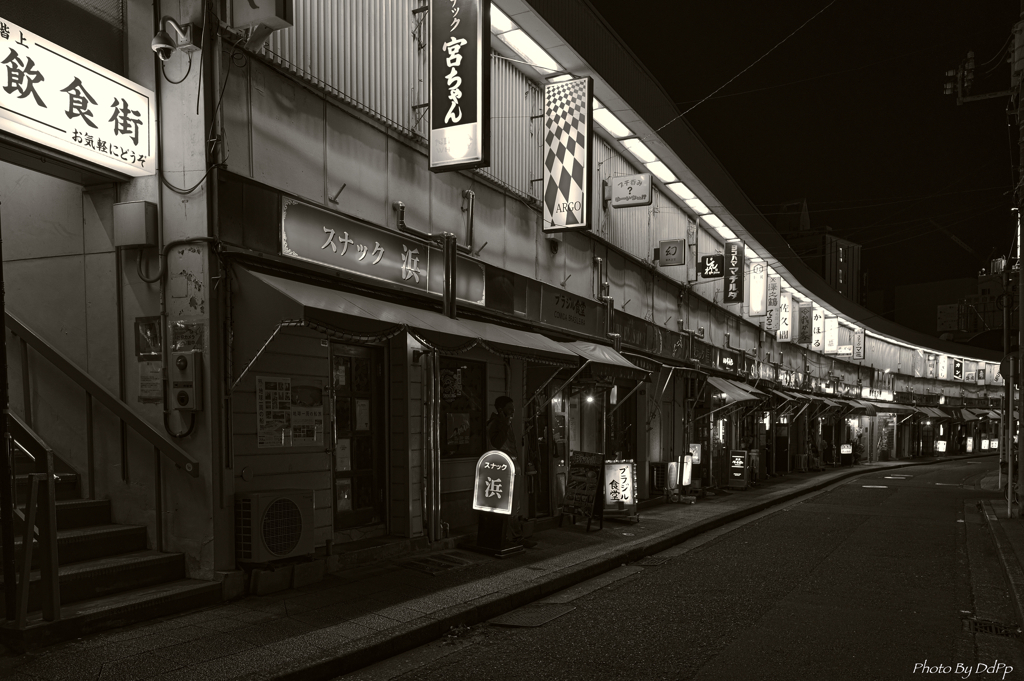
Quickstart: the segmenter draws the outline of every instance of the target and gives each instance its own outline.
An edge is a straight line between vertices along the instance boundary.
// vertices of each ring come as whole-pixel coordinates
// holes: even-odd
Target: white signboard
[[[0,129],[12,134],[129,176],[148,176],[156,173],[156,113],[154,93],[0,17]]]
[[[766,281],[767,267],[763,261],[756,260],[751,263],[751,267],[749,277],[749,307],[748,312],[749,316],[764,316],[766,309]]]
[[[781,342],[790,342],[792,339],[792,292],[783,290],[779,296],[778,329],[776,336],[777,340]]]
[[[766,306],[765,331],[774,332],[778,330],[779,305],[780,301],[781,285],[781,277],[777,276],[767,276]]]
[[[811,348],[819,352],[823,351],[825,340],[825,319],[823,309],[816,305],[813,305],[812,324],[812,341]]]
[[[824,336],[824,353],[829,354],[836,354],[838,349],[838,318],[833,316],[829,316],[825,318]]]
[[[641,174],[613,177],[608,180],[611,191],[611,206],[616,209],[638,206],[648,206],[652,204],[653,193],[650,173],[641,173]]]
[[[865,358],[865,330],[859,327],[854,329],[853,338],[853,348],[852,357],[853,359],[862,360]]]
[[[944,355],[940,355],[938,358],[938,378],[941,380],[946,380],[948,373],[948,357]]]
[[[842,357],[852,357],[853,353],[853,345],[839,345],[836,352],[837,356]]]
[[[658,261],[659,267],[674,266],[685,265],[686,240],[678,239],[676,240],[667,240],[659,242],[659,256]]]

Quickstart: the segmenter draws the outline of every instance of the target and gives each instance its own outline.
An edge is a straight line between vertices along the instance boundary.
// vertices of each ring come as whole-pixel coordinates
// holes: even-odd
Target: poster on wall
[[[592,228],[591,202],[593,142],[592,103],[593,80],[589,76],[550,84],[545,87],[544,106],[545,138],[542,147],[543,169],[543,214],[542,231],[547,232],[574,230],[586,230]]]
[[[749,275],[749,303],[748,312],[749,316],[764,316],[766,308],[766,288],[767,268],[764,262],[756,259],[752,263]]]
[[[765,331],[770,332],[778,331],[779,300],[781,289],[781,277],[777,276],[767,276],[766,301],[766,316],[764,324]]]
[[[776,334],[777,340],[781,342],[790,342],[792,339],[792,293],[784,289],[779,296],[778,315],[778,330]]]
[[[856,326],[853,333],[853,340],[852,359],[857,360],[861,360],[865,359],[865,330]]]
[[[745,267],[744,246],[741,240],[727,240],[725,247],[725,265],[726,271],[723,303],[728,304],[744,303],[744,283]]]
[[[170,322],[170,351],[175,352],[185,352],[191,350],[203,350],[204,326],[204,322],[192,322],[181,320]]]
[[[323,443],[324,424],[323,403],[323,382],[319,379],[302,378],[292,380],[291,385],[290,414],[291,428],[291,446],[297,446],[319,445]]]
[[[321,379],[292,379],[288,377],[264,377],[256,376],[257,444],[258,448],[322,445],[324,432],[323,385]]]
[[[141,361],[138,363],[139,369],[139,388],[138,401],[141,403],[160,403],[162,400],[162,362],[158,360],[154,361]]]
[[[490,0],[431,0],[429,6],[429,161],[430,170],[436,172],[489,166],[490,136],[490,57],[491,53]]]

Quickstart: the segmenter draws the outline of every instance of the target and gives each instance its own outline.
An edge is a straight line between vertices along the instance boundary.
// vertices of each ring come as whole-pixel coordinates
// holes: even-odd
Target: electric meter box
[[[197,350],[179,352],[172,352],[168,369],[171,405],[175,410],[184,411],[200,411],[202,407],[202,399],[201,378],[202,374],[201,359],[201,351]]]

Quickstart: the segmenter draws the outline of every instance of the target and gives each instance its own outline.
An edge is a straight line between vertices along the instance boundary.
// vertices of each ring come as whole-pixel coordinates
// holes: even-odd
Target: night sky
[[[888,289],[901,284],[976,275],[989,259],[1008,252],[1013,230],[1012,197],[1017,129],[1007,129],[1007,97],[956,105],[956,97],[942,95],[946,69],[955,69],[970,48],[976,55],[974,94],[1010,89],[1004,46],[1019,15],[1019,0],[932,1],[790,0],[783,2],[689,2],[650,0],[641,6],[609,0],[590,0],[684,111],[714,91],[825,7],[823,12],[728,86],[686,115],[686,119],[770,222],[782,201],[807,198],[812,228],[832,227],[837,234],[863,244],[863,266],[869,273],[869,290]],[[978,253],[973,256],[936,227],[946,228]],[[665,121],[648,121],[656,128]]]

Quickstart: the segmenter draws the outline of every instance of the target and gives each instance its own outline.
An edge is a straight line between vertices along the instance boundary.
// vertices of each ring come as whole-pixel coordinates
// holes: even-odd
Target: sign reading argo
[[[591,228],[591,197],[588,191],[592,185],[592,144],[593,140],[592,107],[593,80],[589,77],[548,84],[545,88],[545,135],[543,147],[543,231],[550,232],[573,230],[586,230]]]
[[[5,77],[0,81],[0,129],[70,155],[130,176],[148,176],[156,173],[155,97],[153,92],[30,32],[0,17],[0,62]]]
[[[430,22],[429,56],[430,108],[429,157],[431,170],[435,172],[489,166],[490,108],[490,0],[431,0],[429,7]]]

